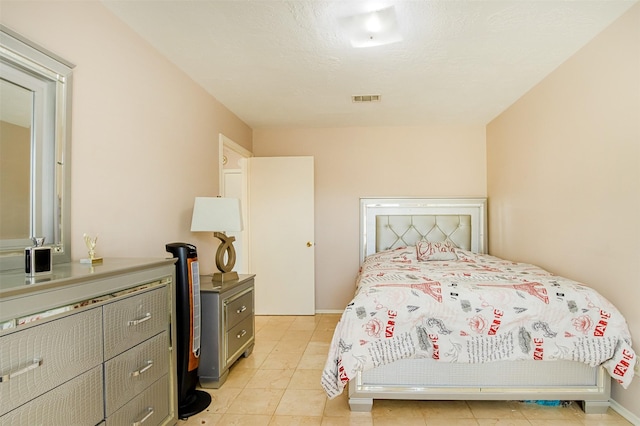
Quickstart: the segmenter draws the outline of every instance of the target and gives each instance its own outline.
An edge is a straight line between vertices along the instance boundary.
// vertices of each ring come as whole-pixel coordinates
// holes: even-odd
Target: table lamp
[[[213,232],[215,237],[220,239],[221,243],[218,247],[215,258],[217,267],[219,271],[213,274],[212,280],[216,282],[224,282],[238,279],[237,272],[232,271],[236,260],[236,253],[233,244],[235,237],[226,235],[225,232],[237,232],[242,231],[242,222],[240,204],[240,200],[235,198],[209,197],[196,197],[194,205],[191,228],[191,232]]]

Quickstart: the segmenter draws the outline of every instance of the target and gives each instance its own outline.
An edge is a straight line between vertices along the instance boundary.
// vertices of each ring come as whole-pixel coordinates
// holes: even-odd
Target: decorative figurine
[[[103,259],[95,256],[95,249],[97,242],[98,236],[92,237],[85,233],[84,232],[83,236],[85,243],[88,250],[88,258],[81,259],[80,262],[87,264],[92,264],[90,265],[101,263]]]

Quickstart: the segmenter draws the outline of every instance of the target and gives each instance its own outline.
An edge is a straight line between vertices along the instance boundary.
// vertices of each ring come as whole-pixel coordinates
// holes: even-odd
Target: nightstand
[[[212,281],[210,276],[200,276],[201,310],[201,347],[198,373],[200,384],[203,388],[219,388],[226,380],[230,366],[242,356],[246,357],[250,355],[253,349],[255,340],[254,311],[254,275],[239,275],[239,279],[222,283]]]

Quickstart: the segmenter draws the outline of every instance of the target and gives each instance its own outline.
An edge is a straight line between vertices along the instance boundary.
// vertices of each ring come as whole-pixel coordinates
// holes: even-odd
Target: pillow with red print
[[[441,261],[458,260],[457,256],[455,252],[455,245],[449,241],[437,242],[431,242],[422,240],[416,243],[417,257],[418,261]]]

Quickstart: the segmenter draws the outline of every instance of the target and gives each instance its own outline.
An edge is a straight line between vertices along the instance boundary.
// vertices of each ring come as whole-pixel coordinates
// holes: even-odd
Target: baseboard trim
[[[340,309],[342,310],[316,310],[315,313],[318,314],[342,314],[344,311],[344,309]]]
[[[610,400],[611,408],[631,423],[636,426],[640,426],[640,417],[639,417],[632,413],[614,400]]]

